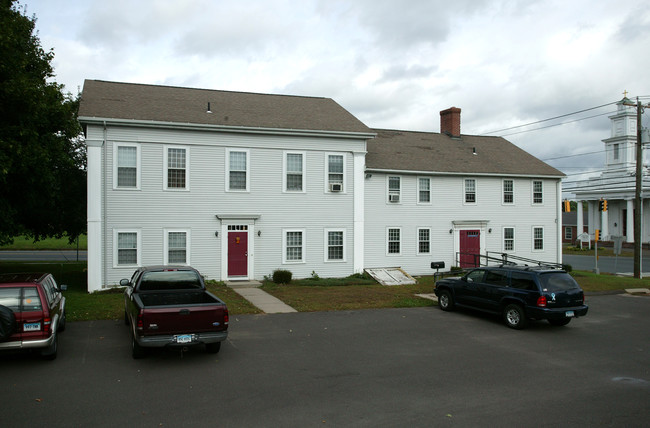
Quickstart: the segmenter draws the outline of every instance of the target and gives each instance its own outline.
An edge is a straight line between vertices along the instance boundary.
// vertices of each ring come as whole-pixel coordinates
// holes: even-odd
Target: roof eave
[[[366,167],[366,172],[372,172],[392,174],[413,175],[435,175],[442,176],[446,175],[457,176],[474,176],[505,177],[528,178],[537,178],[560,179],[564,178],[565,175],[532,174],[502,173],[496,173],[461,172],[414,170],[385,169],[379,168],[370,168]]]
[[[123,126],[159,128],[193,130],[203,130],[227,132],[234,133],[284,135],[339,138],[354,139],[371,139],[375,137],[375,133],[344,131],[312,130],[304,129],[292,129],[217,125],[212,124],[186,123],[146,120],[106,118],[100,117],[78,116],[79,122],[83,124]]]

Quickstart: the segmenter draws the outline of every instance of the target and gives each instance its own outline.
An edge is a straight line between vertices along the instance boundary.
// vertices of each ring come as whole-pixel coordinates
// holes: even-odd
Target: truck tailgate
[[[193,305],[174,307],[145,307],[143,318],[143,335],[168,335],[194,333],[213,331],[222,331],[227,329],[227,324],[224,323],[225,311],[225,306],[217,304],[215,305]]]

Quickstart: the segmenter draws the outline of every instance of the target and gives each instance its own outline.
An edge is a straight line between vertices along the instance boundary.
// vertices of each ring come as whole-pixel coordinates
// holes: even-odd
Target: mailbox
[[[437,262],[431,262],[431,268],[434,269],[438,269],[445,268],[445,264],[444,261],[441,261]]]

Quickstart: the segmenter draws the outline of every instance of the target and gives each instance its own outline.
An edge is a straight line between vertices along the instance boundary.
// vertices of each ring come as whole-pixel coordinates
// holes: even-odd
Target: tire
[[[132,342],[131,340],[132,348],[132,355],[133,359],[140,359],[146,356],[146,352],[145,348],[141,347],[137,342],[134,335],[132,333]]]
[[[523,329],[527,326],[527,321],[526,316],[524,310],[520,305],[516,304],[509,304],[504,308],[503,313],[503,318],[506,325],[511,328],[519,330]]]
[[[58,350],[58,334],[54,333],[54,339],[51,345],[47,348],[41,352],[41,356],[45,359],[48,360],[52,360],[56,359]]]
[[[548,321],[551,325],[556,326],[564,326],[568,324],[571,320],[571,318],[564,317],[566,318],[558,319],[552,319],[554,320],[549,319]]]
[[[58,332],[62,332],[65,331],[66,325],[66,316],[65,309],[64,309],[60,316],[60,320],[57,329]]]
[[[450,292],[446,290],[442,290],[439,295],[438,298],[438,305],[442,311],[452,311],[454,308],[454,302],[453,297],[452,297]]]
[[[210,343],[206,344],[206,350],[208,353],[215,354],[219,352],[220,351],[221,343],[222,342],[218,342],[214,343]]]
[[[16,325],[15,316],[12,310],[5,306],[0,305],[0,342],[5,340],[9,338],[16,330]]]

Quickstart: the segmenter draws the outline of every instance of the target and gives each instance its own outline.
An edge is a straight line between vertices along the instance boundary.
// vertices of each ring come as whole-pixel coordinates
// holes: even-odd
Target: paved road
[[[0,251],[0,261],[78,261],[87,261],[87,251],[64,250],[60,251]]]
[[[608,256],[608,257],[598,257],[598,268],[601,273],[615,273],[629,275],[633,275],[634,269],[634,262],[633,257],[616,257]],[[593,271],[596,266],[595,256],[569,255],[563,255],[563,262],[571,265],[573,269],[580,270]],[[650,258],[642,258],[642,271],[644,277],[650,277]]]
[[[496,317],[465,311],[445,313],[434,307],[424,308],[231,316],[231,332],[219,355],[209,355],[201,350],[156,352],[141,360],[130,359],[128,331],[121,321],[72,322],[61,336],[59,357],[54,363],[17,355],[0,356],[0,398],[3,426],[90,426],[94,427],[135,426],[227,426],[231,427],[276,426],[288,427],[325,426],[439,426],[443,427],[508,426],[637,427],[650,425],[650,332],[650,298],[621,295],[589,296],[590,313],[565,327],[553,327],[545,322],[533,323],[527,331],[507,329]]]

